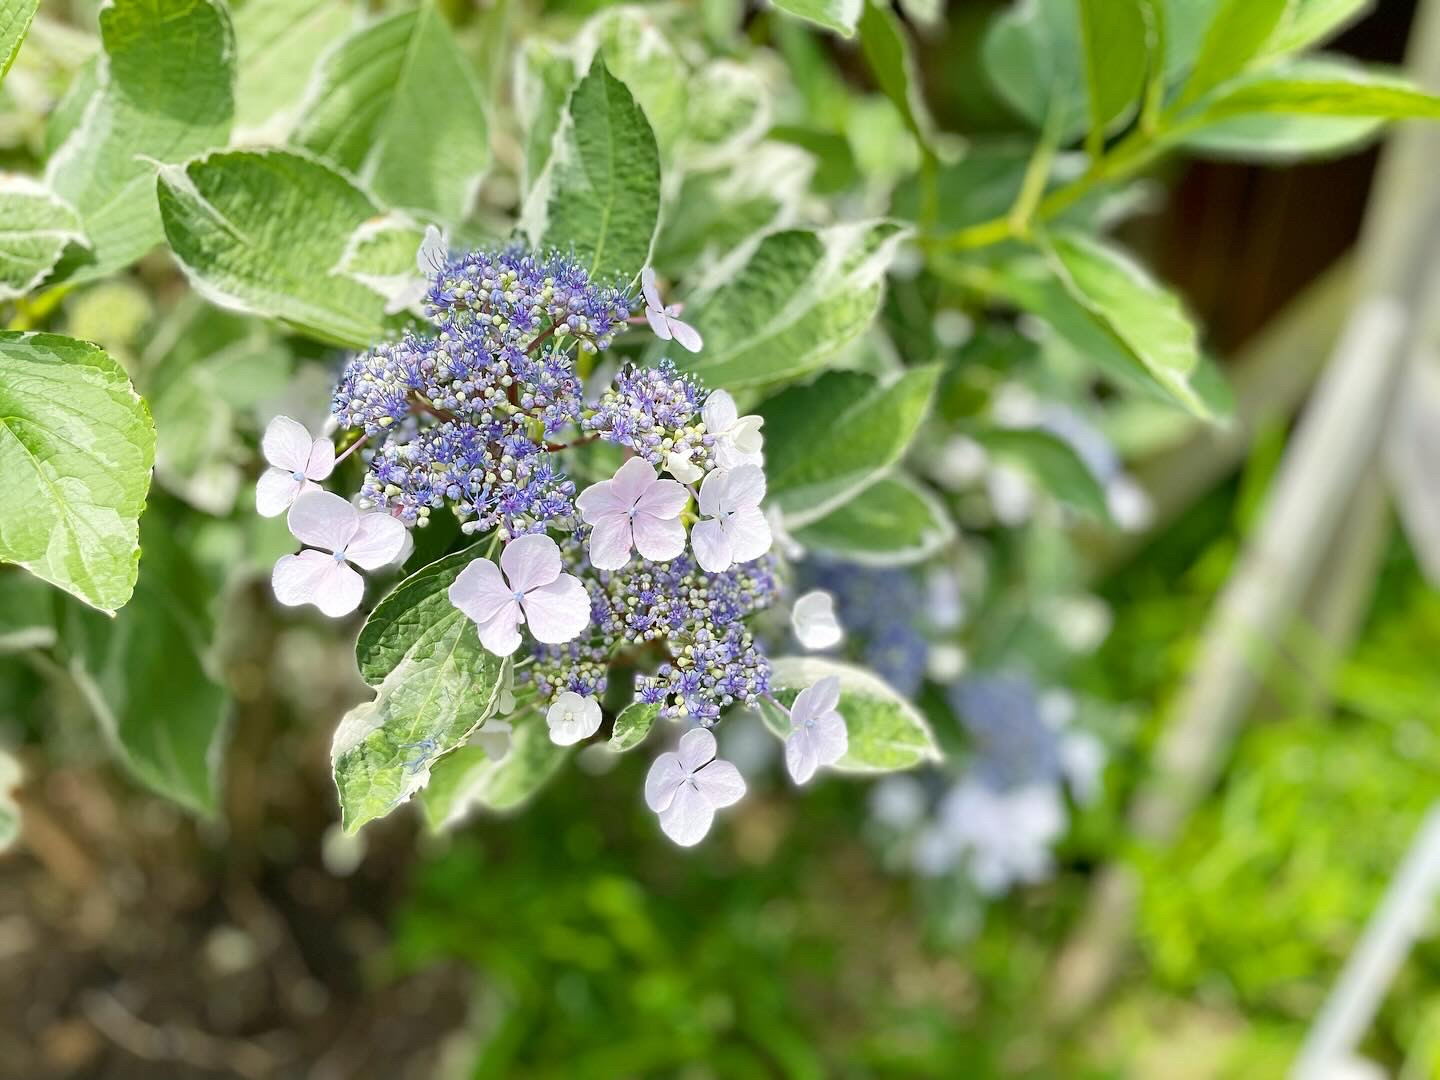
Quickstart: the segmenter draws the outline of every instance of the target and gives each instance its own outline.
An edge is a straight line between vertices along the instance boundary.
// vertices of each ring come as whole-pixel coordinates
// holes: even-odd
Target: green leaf
[[[555,136],[565,113],[565,107],[576,79],[575,65],[570,56],[557,46],[531,36],[522,42],[514,71],[513,96],[518,123],[523,134],[523,165],[521,177],[522,191],[528,196],[549,160]]]
[[[149,412],[120,366],[96,346],[57,335],[0,331],[0,476],[0,561],[14,562],[103,611],[114,613],[128,601],[135,584],[139,555],[138,520],[145,503],[155,451],[155,435]]]
[[[424,237],[423,231],[403,213],[393,212],[380,218],[372,219],[362,224],[351,237],[337,267],[338,271],[366,285],[387,299],[387,308],[393,312],[396,306],[391,298],[425,283],[417,268],[417,251]]]
[[[906,565],[923,561],[955,540],[955,528],[943,505],[919,483],[901,472],[882,478],[827,515],[794,532],[794,539],[808,551],[865,565],[887,566]]]
[[[385,815],[426,785],[433,763],[463,745],[493,711],[498,701],[502,660],[481,646],[473,623],[448,601],[448,589],[463,568],[478,555],[473,548],[444,557],[406,578],[376,608],[361,631],[356,650],[361,676],[377,688],[376,698],[351,710],[341,721],[332,746],[332,764],[346,830],[353,832],[368,821]]]
[[[248,0],[234,12],[233,18],[237,48],[237,69],[235,127],[252,138],[269,135],[276,138],[285,136],[311,77],[316,59],[352,26],[356,11],[347,0]]]
[[[1103,136],[1113,123],[1128,115],[1136,103],[1149,66],[1148,45],[1149,36],[1140,0],[1079,0],[1080,26],[1092,141],[1097,148],[1103,145]]]
[[[1291,0],[1220,0],[1206,31],[1192,71],[1180,97],[1182,103],[1194,100],[1212,88],[1244,70],[1264,48],[1283,18]]]
[[[926,719],[900,693],[869,671],[840,662],[814,657],[781,657],[772,661],[771,687],[773,696],[788,708],[799,691],[828,676],[838,676],[842,688],[838,709],[845,722],[849,743],[846,755],[833,767],[838,771],[857,773],[887,772],[908,769],[942,757]],[[762,699],[761,715],[768,727],[783,740],[791,731],[788,714]]]
[[[437,764],[432,782],[421,794],[421,804],[428,826],[436,831],[455,827],[477,804],[496,811],[514,809],[532,797],[562,766],[573,748],[554,745],[549,736],[548,727],[538,712],[530,710],[513,719],[513,732],[507,752],[497,760],[488,757],[483,748],[469,745]]]
[[[178,162],[228,141],[233,111],[234,47],[230,23],[223,6],[213,0],[115,0],[100,9],[100,27],[105,54],[100,70],[99,93],[90,103],[79,125],[49,161],[48,184],[77,210],[90,243],[89,251],[72,248],[55,272],[56,279],[88,280],[108,274],[138,259],[163,238],[153,195],[154,162]]]
[[[0,655],[50,647],[56,643],[55,618],[56,596],[45,583],[27,574],[16,572],[0,572]]]
[[[575,64],[582,70],[596,58],[603,57],[607,69],[633,96],[652,129],[662,162],[668,162],[687,129],[687,114],[695,77],[674,43],[661,28],[654,13],[642,6],[622,5],[603,10],[585,24],[574,47]]]
[[[635,277],[649,260],[660,209],[660,169],[656,139],[643,112],[625,85],[613,76],[599,57],[574,90],[556,135],[546,170],[531,193],[526,208],[526,230],[541,247],[573,248],[596,278],[630,280]]]
[[[16,175],[0,175],[0,300],[13,299],[24,295],[37,286],[52,270],[68,244],[86,245],[86,241],[76,211],[61,198],[37,183]]]
[[[0,82],[9,70],[30,27],[39,5],[39,0],[0,0]]]
[[[367,196],[325,163],[287,151],[237,151],[217,154],[161,170],[156,186],[166,237],[194,286],[208,299],[223,307],[276,319],[314,338],[352,348],[364,348],[387,335],[397,324],[384,315],[385,301],[378,293],[338,269],[354,233],[380,212]]]
[[[0,855],[10,849],[18,838],[20,830],[20,807],[14,793],[24,777],[19,761],[8,751],[0,747]]]
[[[1264,114],[1382,119],[1440,118],[1440,97],[1425,92],[1403,78],[1330,57],[1304,59],[1230,81],[1197,104],[1177,121],[1174,134],[1181,135],[1233,117]]]
[[[746,163],[754,147],[770,128],[772,106],[771,91],[764,75],[754,66],[719,58],[710,62],[688,80],[680,150],[674,155],[687,172],[702,168]]]
[[[914,136],[929,152],[934,153],[936,129],[921,92],[919,75],[904,28],[886,0],[883,4],[867,0],[859,24],[862,51],[879,87],[893,103]]]
[[[840,34],[845,37],[851,37],[855,32],[865,0],[776,0],[775,7],[779,10]]]
[[[1264,48],[1264,56],[1287,56],[1305,49],[1335,35],[1374,8],[1374,0],[1296,0],[1290,6],[1286,18]]]
[[[986,75],[996,93],[1035,129],[1055,132],[1062,143],[1070,143],[1087,129],[1087,96],[1077,0],[1030,0],[1014,4],[994,20],[982,44],[981,57]]]
[[[767,491],[768,502],[779,507],[789,528],[798,528],[822,518],[873,483],[900,458],[928,409],[939,377],[938,365],[912,369],[888,384],[862,372],[827,371],[810,385],[793,387],[764,402],[757,411],[765,418]]]
[[[311,88],[293,141],[358,177],[386,204],[435,214],[444,221],[456,224],[466,216],[477,186],[490,161],[486,103],[481,90],[446,21],[428,1],[417,10],[403,12],[358,30],[327,54]]]
[[[708,385],[736,388],[774,385],[799,378],[819,368],[827,359],[860,336],[873,322],[884,289],[883,276],[907,230],[897,222],[875,221],[833,226],[823,230],[786,230],[765,235],[740,267],[726,266],[699,289],[691,301],[695,314],[686,316],[702,333],[706,347],[699,353],[675,357],[678,365],[700,376]]]
[[[1105,494],[1094,475],[1070,445],[1050,432],[1037,429],[996,428],[976,433],[974,438],[996,458],[1015,465],[1036,479],[1044,489],[1059,500],[1104,520],[1110,519]]]
[[[66,639],[71,651],[70,670],[123,764],[143,785],[201,815],[212,815],[216,808],[215,767],[219,741],[229,707],[228,695],[209,673],[207,660],[214,629],[209,612],[210,589],[166,522],[153,513],[147,515],[142,530],[144,555],[134,600],[114,621],[77,609],[66,622]]]
[[[1104,338],[1108,338],[1175,401],[1196,415],[1210,420],[1218,417],[1217,402],[1210,400],[1197,380],[1203,371],[1196,331],[1175,295],[1162,287],[1134,259],[1094,238],[1080,233],[1059,233],[1050,238],[1051,265],[1065,290]]]
[[[649,704],[636,701],[628,706],[616,717],[608,745],[609,749],[616,752],[624,752],[637,746],[645,739],[659,714],[660,708],[659,703]]]

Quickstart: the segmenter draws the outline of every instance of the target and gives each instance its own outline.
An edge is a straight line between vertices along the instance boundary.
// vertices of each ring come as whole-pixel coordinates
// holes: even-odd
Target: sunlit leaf
[[[906,565],[924,561],[955,540],[954,524],[941,502],[913,479],[900,472],[879,479],[832,512],[793,532],[794,539],[807,551],[855,563],[882,566]]]
[[[43,186],[21,176],[0,176],[0,300],[23,296],[39,284],[52,270],[69,244],[85,245],[86,241],[74,208]]]

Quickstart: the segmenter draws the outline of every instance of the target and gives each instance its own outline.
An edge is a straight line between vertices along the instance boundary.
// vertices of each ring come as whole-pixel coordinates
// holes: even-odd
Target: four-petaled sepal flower
[[[792,609],[791,622],[795,637],[804,648],[811,650],[822,650],[831,648],[843,639],[843,631],[835,614],[833,597],[823,590],[813,590],[796,599]]]
[[[304,425],[287,416],[277,416],[268,424],[262,440],[262,453],[270,465],[259,479],[256,491],[256,510],[263,517],[276,517],[286,512],[302,492],[312,492],[320,490],[317,482],[328,477],[334,468],[335,450],[329,439],[313,439]]]
[[[653,467],[642,458],[632,458],[618,469],[612,479],[591,485],[574,502],[584,521],[592,526],[588,555],[593,566],[602,570],[619,570],[629,562],[632,546],[646,559],[658,562],[668,561],[681,554],[685,546],[685,531],[679,516],[689,498],[685,489],[674,480],[659,479]]]
[[[701,413],[707,434],[713,436],[716,461],[721,468],[732,469],[744,464],[761,465],[763,461],[763,437],[761,433],[763,418],[757,415],[739,416],[738,409],[732,396],[724,390],[715,390],[706,399]]]
[[[703,569],[713,573],[725,571],[735,564],[752,561],[769,551],[772,540],[769,523],[759,508],[767,487],[763,471],[757,465],[744,465],[732,470],[714,470],[707,476],[699,492],[699,509],[702,519],[693,526],[691,539],[695,557]]]
[[[733,764],[716,758],[717,744],[713,734],[705,728],[695,728],[682,735],[676,752],[662,753],[653,763],[645,781],[645,798],[648,806],[658,814],[662,830],[678,845],[691,846],[699,842],[711,828],[715,810],[738,802],[746,790],[743,778]]]
[[[677,304],[666,308],[660,297],[653,268],[647,266],[641,273],[642,290],[646,303],[645,314],[654,333],[662,340],[673,340],[692,353],[698,353],[704,345],[701,336],[693,327],[679,319],[680,308]]]
[[[787,769],[795,783],[803,784],[810,780],[819,767],[831,765],[844,756],[848,747],[848,735],[843,718],[837,710],[840,693],[839,679],[835,676],[826,676],[799,693],[790,709],[792,729],[785,742],[785,758]]]
[[[546,718],[552,743],[562,746],[572,745],[595,734],[601,724],[602,712],[599,703],[592,697],[584,697],[572,691],[564,691],[547,710]]]
[[[524,621],[537,641],[547,644],[562,644],[575,638],[590,623],[590,600],[583,584],[573,575],[562,573],[561,552],[553,539],[542,534],[530,534],[511,541],[501,553],[499,566],[487,559],[475,559],[460,572],[447,593],[453,605],[476,623],[481,645],[501,657],[512,654],[521,643],[519,625]]]
[[[393,562],[403,550],[408,532],[400,522],[386,514],[361,512],[337,494],[318,490],[300,494],[290,511],[287,522],[293,535],[311,549],[282,557],[274,567],[271,584],[278,601],[291,607],[311,603],[331,618],[346,615],[358,606],[363,594],[363,578],[349,564],[368,570],[375,570]]]

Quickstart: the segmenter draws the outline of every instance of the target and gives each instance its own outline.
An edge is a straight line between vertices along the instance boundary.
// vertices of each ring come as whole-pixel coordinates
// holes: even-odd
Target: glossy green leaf
[[[704,349],[699,353],[671,357],[711,385],[731,388],[774,385],[805,376],[862,334],[872,324],[882,295],[884,274],[906,229],[893,221],[874,221],[834,226],[823,230],[787,230],[766,235],[739,268],[728,267],[697,290],[686,316],[703,333]]]
[[[1433,95],[1394,75],[1365,68],[1340,59],[1326,57],[1300,60],[1228,82],[1178,119],[1176,133],[1183,134],[1229,118],[1261,114],[1384,119],[1440,118],[1440,96]]]
[[[525,216],[527,231],[545,248],[573,249],[588,266],[593,276],[605,279],[633,280],[648,261],[660,213],[660,172],[657,142],[644,113],[625,85],[597,58],[572,94],[556,136],[546,170],[531,193]]]
[[[917,140],[934,152],[935,124],[921,92],[920,78],[903,25],[890,7],[888,0],[883,4],[866,1],[859,25],[862,52],[880,88],[892,102]]]
[[[1088,119],[1084,58],[1077,0],[1022,0],[996,18],[982,45],[982,60],[987,77],[996,93],[1035,129],[1055,132],[1063,143],[1071,142],[1086,130]]]
[[[490,159],[486,103],[480,87],[445,20],[429,1],[417,10],[402,12],[360,29],[327,53],[308,95],[293,141],[358,177],[384,204],[431,213],[453,224],[463,219]]]
[[[363,678],[378,689],[376,698],[351,710],[341,721],[332,746],[332,764],[342,810],[342,825],[352,832],[369,821],[387,814],[426,785],[433,764],[462,745],[494,711],[500,690],[501,659],[481,646],[473,623],[449,602],[447,591],[460,572],[478,554],[472,549],[449,555],[407,577],[374,610],[357,641],[357,660]]]
[[[248,0],[233,13],[237,52],[235,127],[249,138],[281,138],[288,132],[313,74],[315,63],[353,24],[357,9],[347,0]]]
[[[842,690],[838,709],[845,722],[848,738],[848,752],[833,766],[837,771],[859,773],[887,772],[908,769],[942,757],[926,719],[899,692],[867,670],[836,661],[814,657],[780,657],[772,660],[772,696],[788,709],[798,692],[825,677],[838,676]],[[768,701],[762,701],[761,715],[772,732],[782,739],[791,732],[788,714]]]
[[[30,27],[39,5],[39,0],[0,0],[0,81],[10,68]]]
[[[940,372],[937,365],[912,369],[887,385],[871,375],[846,371],[826,372],[809,385],[792,387],[761,404],[758,411],[765,419],[768,502],[780,508],[788,527],[798,528],[822,518],[872,484],[900,458],[929,408]]]
[[[86,241],[75,209],[45,187],[21,176],[0,176],[0,301],[23,296],[38,285],[55,267],[68,244],[85,245]]]
[[[1181,95],[1181,102],[1196,99],[1212,88],[1244,70],[1265,47],[1284,17],[1291,0],[1219,0],[1205,33],[1192,70]]]
[[[113,620],[76,609],[66,621],[66,640],[71,652],[70,669],[122,763],[145,786],[199,814],[213,815],[217,804],[215,768],[219,743],[229,708],[229,697],[210,673],[209,654],[214,631],[208,605],[211,592],[185,548],[174,537],[167,523],[151,512],[142,526],[143,557],[134,601]]]
[[[1084,55],[1084,71],[1092,137],[1097,146],[1112,123],[1128,115],[1136,105],[1143,81],[1150,66],[1148,51],[1149,32],[1140,0],[1079,0],[1080,32]]]
[[[994,458],[1018,467],[1036,480],[1042,488],[1059,500],[1105,521],[1109,516],[1105,493],[1089,468],[1069,444],[1052,433],[1038,429],[1010,428],[995,428],[976,433],[974,437]]]
[[[544,718],[537,712],[530,710],[512,719],[513,731],[507,751],[498,760],[489,757],[483,748],[474,745],[466,746],[437,764],[431,783],[421,794],[420,800],[427,823],[434,831],[452,828],[478,806],[498,811],[511,810],[525,803],[553,776],[569,757],[572,748],[559,746],[551,742]]]
[[[240,151],[217,154],[159,172],[158,195],[165,232],[173,251],[195,287],[211,301],[223,307],[276,319],[319,340],[362,349],[386,335],[396,324],[384,314],[385,300],[376,291],[338,269],[356,230],[380,212],[367,196],[332,168],[309,157],[285,151]]]
[[[124,606],[134,588],[139,557],[138,520],[145,503],[155,451],[155,433],[148,410],[120,366],[96,346],[57,335],[0,331],[0,476],[0,561],[14,562],[106,613]]]
[[[623,752],[638,746],[645,739],[659,714],[660,708],[659,703],[649,704],[636,701],[628,706],[616,717],[608,745],[609,749],[616,752]]]
[[[1375,0],[1294,0],[1280,26],[1269,40],[1264,51],[1265,56],[1288,56],[1319,43],[1337,34],[1375,8]]]
[[[943,504],[915,480],[901,472],[880,479],[830,513],[793,532],[794,539],[807,551],[865,565],[890,566],[914,564],[930,557],[955,540],[955,527]]]
[[[72,247],[54,274],[57,279],[87,280],[106,275],[134,261],[163,239],[154,197],[155,162],[178,162],[228,141],[233,111],[234,43],[226,9],[214,0],[117,0],[101,7],[100,26],[105,55],[101,65],[98,95],[92,99],[79,124],[50,160],[46,181],[77,210],[89,241],[89,250]]]
[[[854,34],[866,0],[776,0],[775,6],[778,10],[798,17],[826,29],[834,31],[848,38]]]

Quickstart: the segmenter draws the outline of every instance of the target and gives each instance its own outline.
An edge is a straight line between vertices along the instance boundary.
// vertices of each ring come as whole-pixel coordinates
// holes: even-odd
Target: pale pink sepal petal
[[[687,847],[697,844],[708,832],[714,820],[714,807],[704,794],[691,783],[685,781],[677,789],[668,807],[659,813],[659,822],[662,829],[669,838],[680,846]]]
[[[289,511],[288,522],[291,533],[305,545],[335,552],[343,551],[353,538],[359,525],[359,513],[353,505],[335,493],[323,491],[311,491],[300,494]]]
[[[683,524],[676,516],[664,519],[645,513],[638,513],[634,519],[632,530],[635,547],[644,558],[657,562],[664,562],[674,559],[684,551],[686,535]]]
[[[290,472],[277,467],[269,467],[261,474],[256,487],[256,510],[261,516],[269,518],[277,517],[286,512],[302,489],[303,481],[296,481]]]
[[[727,432],[735,423],[738,417],[738,409],[732,396],[726,390],[715,390],[707,397],[702,408],[702,419],[708,432],[717,436]]]
[[[672,479],[657,479],[640,495],[635,505],[638,511],[659,518],[676,518],[684,508],[689,498],[689,494],[681,484]]]
[[[646,317],[653,332],[662,340],[670,340],[672,336],[670,323],[664,311],[648,305],[645,310]]]
[[[803,729],[796,729],[785,739],[784,752],[786,767],[796,785],[806,783],[812,778],[818,767],[818,758],[809,732]]]
[[[772,545],[772,537],[768,520],[757,507],[746,507],[734,512],[726,524],[731,540],[731,554],[735,563],[749,562],[767,553]]]
[[[295,555],[284,556],[276,563],[272,575],[272,586],[278,601],[287,606],[313,604],[329,617],[339,617],[354,611],[363,597],[363,580],[357,572],[332,556],[319,551],[308,550]]]
[[[655,271],[653,267],[647,266],[641,271],[641,278],[642,292],[648,307],[663,311],[663,305],[658,290]]]
[[[484,621],[477,621],[477,633],[482,646],[494,654],[500,656],[508,656],[518,648],[522,640],[518,627],[520,615],[520,607],[512,598],[489,619]]]
[[[697,353],[703,349],[703,339],[697,330],[687,323],[667,316],[668,329],[674,340],[689,352]]]
[[[565,746],[572,745],[595,734],[602,722],[602,712],[596,699],[581,696],[572,691],[566,691],[559,696],[547,711],[546,717],[551,741],[557,745]]]
[[[305,476],[312,481],[324,480],[332,473],[335,461],[335,447],[329,439],[319,438],[312,442],[307,461],[303,471]]]
[[[707,519],[696,523],[691,529],[691,544],[696,560],[703,569],[712,573],[718,573],[727,570],[733,563],[732,544],[720,522],[712,519]]]
[[[724,474],[726,480],[723,498],[728,501],[727,509],[753,508],[758,507],[765,497],[766,483],[763,469],[753,464],[744,464]]]
[[[312,450],[313,439],[304,425],[287,416],[276,416],[268,424],[262,438],[262,453],[269,463],[288,472],[304,474],[308,467]]]
[[[680,738],[677,748],[679,762],[687,773],[693,773],[714,759],[717,752],[717,744],[713,733],[707,729],[697,727],[688,731]]]
[[[618,570],[629,563],[632,543],[631,523],[624,514],[606,516],[594,522],[588,550],[591,563],[597,570]]]
[[[738,769],[730,761],[714,760],[696,772],[693,779],[698,788],[715,808],[722,808],[738,802],[745,794],[746,785]]]
[[[525,593],[522,605],[530,631],[537,641],[547,644],[560,644],[573,640],[590,624],[590,598],[582,582],[573,575],[562,574],[550,583]]]
[[[516,538],[506,545],[500,556],[500,564],[511,590],[525,592],[554,582],[561,572],[561,559],[558,546],[552,538],[542,534],[531,534]]]
[[[361,514],[355,534],[345,549],[345,557],[351,562],[365,570],[375,570],[393,563],[405,548],[409,531],[400,521],[382,512]]]
[[[608,482],[612,487],[613,494],[625,510],[635,506],[657,480],[657,472],[644,458],[635,457],[625,462]]]
[[[644,791],[646,802],[650,809],[657,812],[662,812],[668,809],[678,789],[688,774],[682,765],[678,754],[671,752],[664,752],[656,758],[647,774]]]
[[[476,559],[463,568],[448,590],[448,597],[453,605],[477,624],[489,621],[508,605],[516,605],[511,590],[507,588],[498,566],[488,559]],[[519,613],[517,604],[511,620],[517,619]]]

